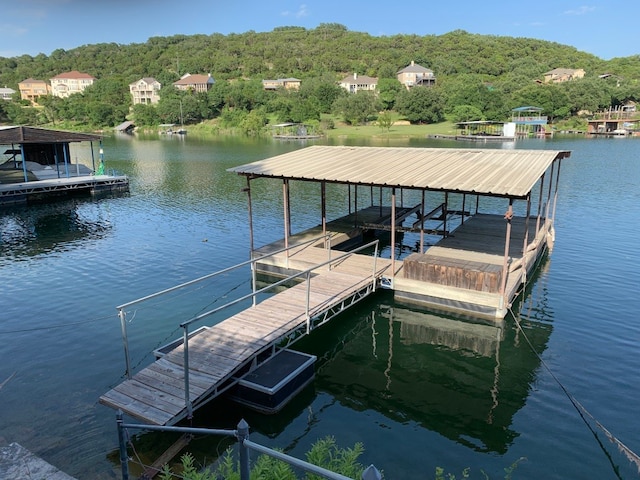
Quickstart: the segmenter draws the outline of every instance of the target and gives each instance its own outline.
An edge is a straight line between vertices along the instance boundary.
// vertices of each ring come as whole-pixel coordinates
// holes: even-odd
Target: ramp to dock
[[[189,416],[191,412],[230,388],[247,372],[254,369],[277,352],[276,348],[287,342],[291,344],[298,338],[316,328],[375,291],[379,277],[386,268],[386,264],[376,271],[375,258],[369,257],[374,269],[364,274],[361,265],[362,259],[355,259],[354,268],[350,268],[350,257],[348,253],[343,259],[337,258],[327,266],[313,268],[313,275],[307,275],[305,281],[268,298],[193,336],[187,343],[187,356],[182,344],[100,397],[100,403],[121,410],[131,416],[150,424],[171,425]],[[187,362],[188,381],[185,383],[185,358]]]

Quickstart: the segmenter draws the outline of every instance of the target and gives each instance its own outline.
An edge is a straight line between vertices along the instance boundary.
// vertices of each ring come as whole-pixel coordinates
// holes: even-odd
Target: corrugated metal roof
[[[100,140],[102,136],[91,134],[44,129],[42,128],[23,126],[11,126],[0,128],[0,145],[19,144],[54,143],[62,143]]]
[[[569,157],[570,151],[532,150],[464,149],[432,148],[319,146],[312,146],[227,170],[241,175],[356,184],[460,192],[524,198],[531,190],[536,182],[556,159]]]

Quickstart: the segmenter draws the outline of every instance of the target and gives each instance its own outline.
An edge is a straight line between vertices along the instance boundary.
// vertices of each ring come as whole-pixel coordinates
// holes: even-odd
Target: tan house
[[[187,73],[181,77],[181,79],[173,83],[174,87],[178,89],[197,92],[207,92],[215,82],[211,74],[204,75],[202,74],[194,74],[194,75]]]
[[[356,73],[345,78],[340,82],[340,86],[345,89],[350,93],[356,93],[359,91],[375,91],[377,87],[378,79],[364,75],[359,75]]]
[[[544,74],[544,83],[560,83],[577,79],[583,78],[585,74],[584,69],[578,69],[556,68]]]
[[[29,78],[18,83],[21,99],[30,101],[34,105],[36,104],[39,97],[51,94],[51,87],[45,80],[38,80],[31,78]]]
[[[152,77],[146,77],[128,85],[133,99],[133,105],[142,104],[157,104],[160,98],[159,93],[162,84]]]
[[[89,86],[93,84],[96,78],[88,74],[76,71],[70,71],[58,75],[50,79],[52,95],[61,98],[66,98],[73,94],[81,93]]]
[[[433,71],[429,69],[417,64],[412,60],[410,65],[398,71],[397,76],[398,81],[404,85],[408,89],[409,89],[415,86],[433,86],[436,82],[436,78]]]
[[[264,90],[276,90],[280,88],[298,90],[301,84],[301,80],[294,78],[284,78],[286,79],[266,80],[262,80]]]

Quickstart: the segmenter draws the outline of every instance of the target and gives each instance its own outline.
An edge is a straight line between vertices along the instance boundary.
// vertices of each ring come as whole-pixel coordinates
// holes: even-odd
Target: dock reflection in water
[[[73,244],[96,241],[108,235],[111,229],[111,225],[107,218],[99,212],[101,206],[96,201],[75,199],[77,200],[64,200],[48,204],[32,205],[28,209],[17,207],[4,207],[0,220],[0,252],[4,261],[27,256],[34,256],[60,250],[64,251],[73,248]]]
[[[315,384],[318,391],[325,391],[353,410],[373,409],[394,421],[404,423],[410,421],[479,452],[505,453],[519,433],[511,428],[515,413],[524,406],[540,362],[508,320],[504,326],[475,323],[415,310],[389,302],[375,305],[368,318],[333,344],[340,346],[338,351],[319,352],[311,345],[330,345],[332,341],[305,340],[304,348],[319,357]],[[527,334],[538,352],[544,350],[551,331],[549,324],[530,325]]]

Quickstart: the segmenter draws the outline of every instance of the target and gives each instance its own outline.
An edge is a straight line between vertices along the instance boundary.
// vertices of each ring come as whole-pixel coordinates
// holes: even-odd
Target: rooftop
[[[530,150],[467,149],[383,147],[312,146],[263,160],[229,169],[230,172],[253,177],[265,177],[311,181],[444,191],[521,198],[526,198],[537,181],[555,160],[570,157],[570,151]]]

